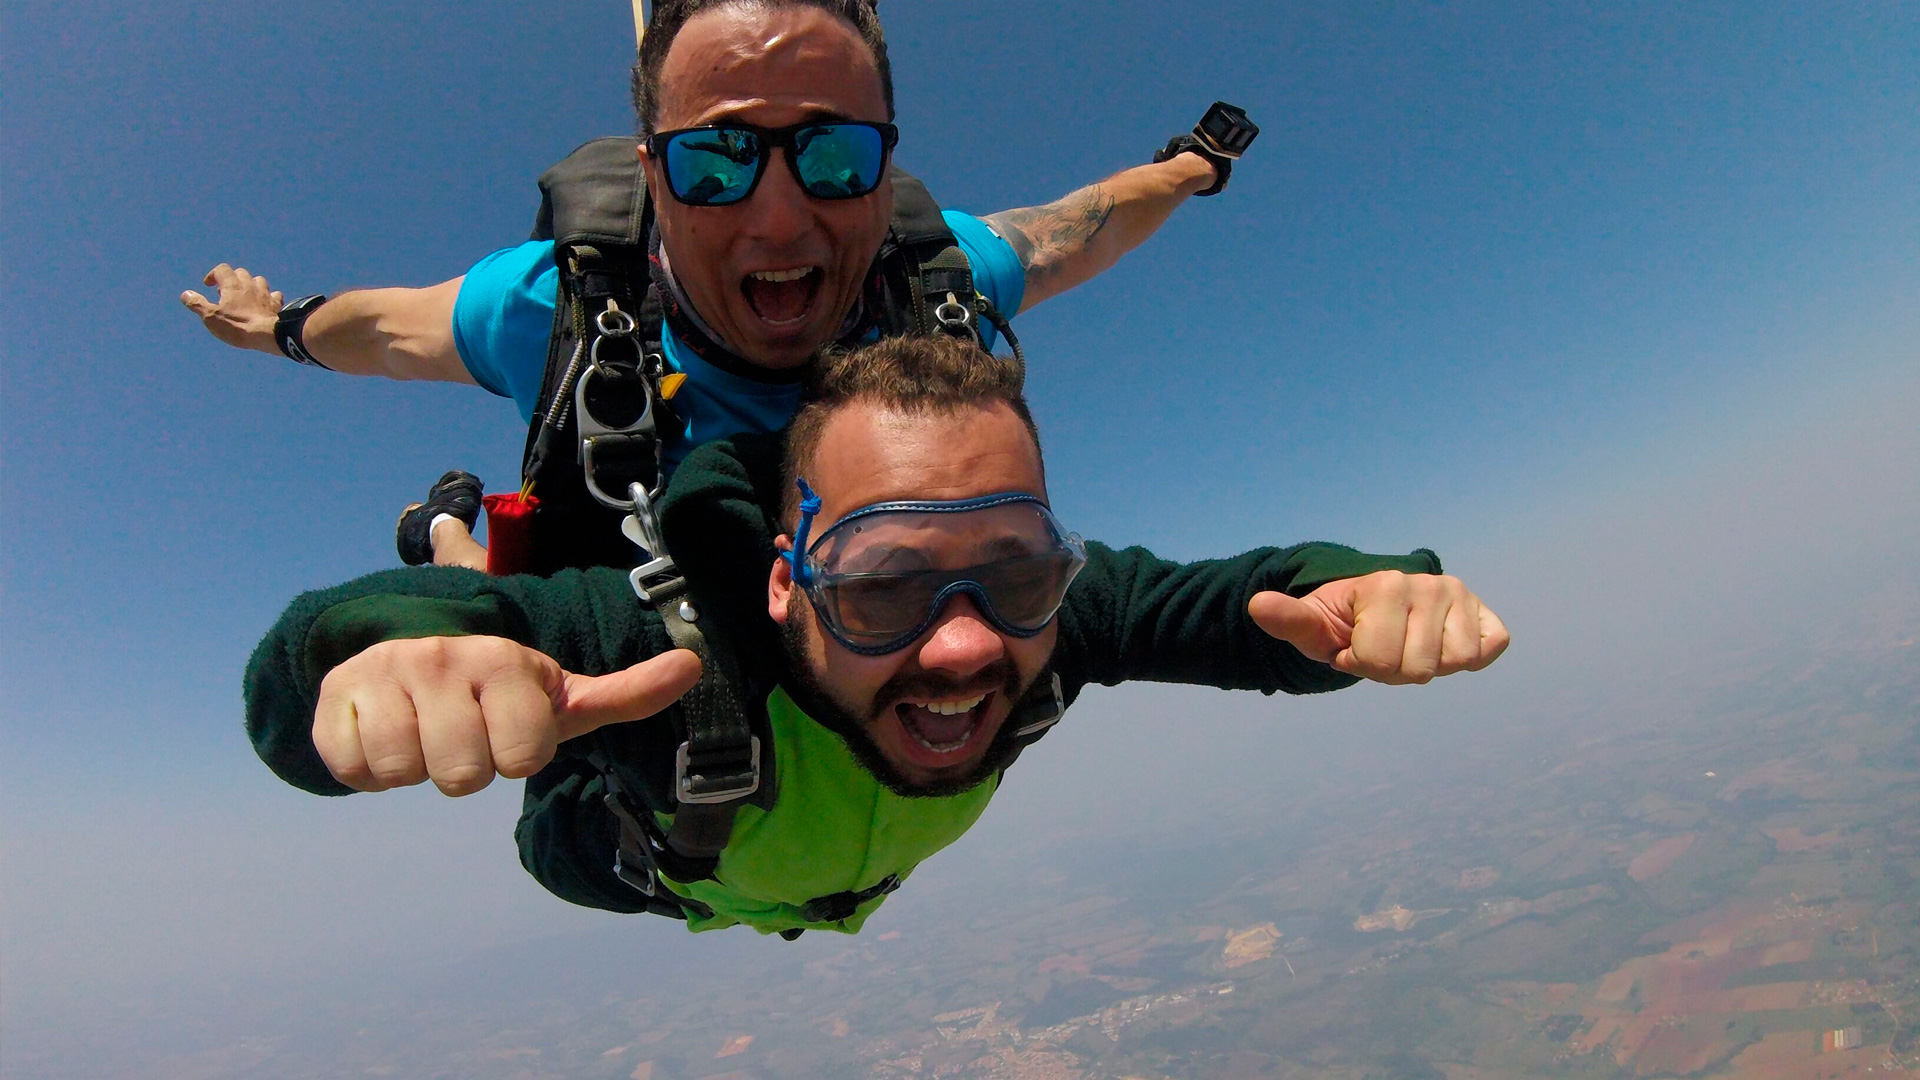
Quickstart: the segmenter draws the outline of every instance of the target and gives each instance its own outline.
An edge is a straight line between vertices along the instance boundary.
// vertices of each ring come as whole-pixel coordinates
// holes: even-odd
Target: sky
[[[1195,201],[1115,270],[1019,319],[1056,509],[1080,533],[1189,559],[1314,538],[1390,552],[1430,545],[1516,627],[1512,654],[1476,680],[1291,703],[1231,699],[1214,739],[1247,741],[1288,762],[1304,740],[1403,728],[1470,744],[1473,717],[1620,698],[1623,671],[1682,677],[1713,655],[1826,627],[1875,627],[1914,609],[1920,338],[1920,16],[1910,5],[1465,3],[923,4],[885,4],[903,136],[898,158],[948,206],[981,214],[1045,201],[1147,157],[1218,97],[1244,106],[1264,131],[1222,197]],[[523,434],[510,404],[475,389],[348,379],[215,344],[174,298],[220,260],[248,266],[288,294],[443,281],[530,228],[538,172],[586,138],[630,130],[626,3],[249,6],[79,1],[0,10],[0,502],[9,512],[0,582],[0,1073],[27,1046],[84,1059],[167,988],[169,1015],[200,1018],[243,998],[301,993],[286,971],[354,973],[605,924],[542,894],[508,854],[512,785],[460,802],[421,792],[322,801],[283,786],[255,761],[240,729],[239,674],[254,643],[294,594],[394,564],[392,519],[447,467],[511,487]],[[982,845],[1021,822],[1087,828],[1125,790],[1168,790],[1166,718],[1222,698],[1154,688],[1092,695],[981,824]]]

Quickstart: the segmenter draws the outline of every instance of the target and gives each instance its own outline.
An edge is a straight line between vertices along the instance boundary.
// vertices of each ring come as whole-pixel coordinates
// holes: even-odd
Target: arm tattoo
[[[1059,274],[1065,264],[1087,247],[1107,224],[1115,206],[1115,199],[1100,183],[1076,191],[1055,202],[1042,206],[1010,210],[991,215],[985,219],[1013,248],[1025,269],[1029,284],[1039,283]]]

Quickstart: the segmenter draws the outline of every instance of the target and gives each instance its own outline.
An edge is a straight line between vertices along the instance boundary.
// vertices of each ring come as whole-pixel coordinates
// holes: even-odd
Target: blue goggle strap
[[[781,555],[790,563],[794,584],[803,589],[810,588],[815,580],[807,562],[809,534],[815,518],[822,506],[821,500],[804,479],[796,477],[796,484],[802,496],[799,506],[800,514],[792,541],[792,548]]]

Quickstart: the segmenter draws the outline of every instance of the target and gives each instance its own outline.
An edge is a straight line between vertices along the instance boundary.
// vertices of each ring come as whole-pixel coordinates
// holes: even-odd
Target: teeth
[[[760,271],[753,272],[749,276],[757,280],[774,283],[794,281],[805,277],[812,272],[813,267],[803,267],[784,270]]]
[[[956,715],[967,712],[975,707],[984,699],[985,694],[961,701],[923,703],[921,707],[937,715]]]

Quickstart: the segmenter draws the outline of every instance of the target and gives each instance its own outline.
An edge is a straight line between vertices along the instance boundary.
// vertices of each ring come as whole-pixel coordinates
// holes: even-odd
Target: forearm
[[[392,288],[357,290],[339,294],[312,312],[305,323],[302,338],[309,352],[330,369],[347,374],[380,376],[401,380],[427,380],[475,384],[457,352],[452,329],[453,309],[463,278],[423,288]]]
[[[1222,688],[1309,693],[1348,687],[1356,680],[1312,659],[1262,631],[1247,613],[1247,602],[1258,592],[1271,589],[1299,597],[1328,582],[1389,569],[1412,574],[1439,574],[1439,558],[1424,549],[1407,556],[1370,555],[1337,545],[1320,543],[1254,550],[1231,558],[1182,564],[1162,559],[1139,547],[1117,550],[1089,543],[1089,564],[1072,586],[1061,612],[1061,643],[1056,662],[1063,680],[1071,684],[1153,681],[1208,685]]]
[[[1026,271],[1026,286],[1021,311],[1068,290],[1102,273],[1159,229],[1183,201],[1214,183],[1214,170],[1207,161],[1195,154],[1180,154],[1165,162],[1138,166],[1078,190],[1051,204],[996,213],[984,219],[1012,245]]]

